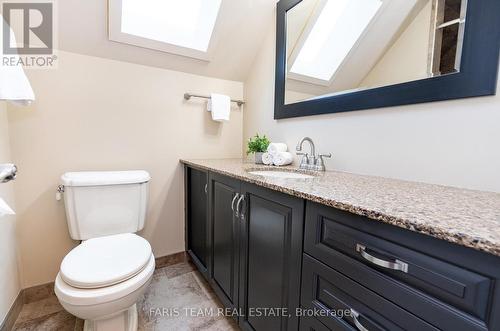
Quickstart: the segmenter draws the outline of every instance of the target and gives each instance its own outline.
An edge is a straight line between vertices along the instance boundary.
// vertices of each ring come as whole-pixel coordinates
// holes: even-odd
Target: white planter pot
[[[255,164],[263,164],[262,158],[263,152],[259,152],[255,153]]]

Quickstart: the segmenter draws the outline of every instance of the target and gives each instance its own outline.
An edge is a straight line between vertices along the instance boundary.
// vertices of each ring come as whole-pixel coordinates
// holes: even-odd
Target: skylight
[[[122,12],[121,31],[129,34],[184,47],[206,52],[208,49],[209,44],[221,3],[222,0],[122,0]]]
[[[221,5],[222,0],[109,0],[109,36],[111,40],[200,59],[208,60],[217,19]]]
[[[311,77],[320,80],[329,82],[371,21],[374,17],[382,4],[382,0],[323,0],[320,13],[311,29],[291,66],[290,72],[303,76]]]

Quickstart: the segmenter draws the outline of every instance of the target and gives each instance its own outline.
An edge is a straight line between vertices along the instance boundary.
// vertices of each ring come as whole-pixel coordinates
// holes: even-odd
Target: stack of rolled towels
[[[262,155],[262,160],[265,165],[270,165],[283,166],[291,164],[293,161],[293,155],[287,151],[287,145],[284,143],[271,143],[268,147],[267,152]]]

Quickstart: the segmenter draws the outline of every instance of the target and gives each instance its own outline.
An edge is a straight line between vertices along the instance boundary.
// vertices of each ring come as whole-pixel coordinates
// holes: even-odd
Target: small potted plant
[[[257,133],[254,137],[250,138],[249,138],[247,146],[248,146],[247,153],[247,155],[251,154],[255,154],[255,163],[258,164],[262,164],[262,154],[267,151],[267,149],[270,143],[269,139],[264,135],[265,136],[259,136]]]

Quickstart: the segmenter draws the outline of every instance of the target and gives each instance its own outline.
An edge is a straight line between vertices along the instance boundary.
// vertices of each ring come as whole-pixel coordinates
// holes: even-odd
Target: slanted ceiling
[[[218,19],[218,40],[214,48],[213,59],[209,62],[203,61],[135,46],[114,42],[108,39],[108,26],[107,1],[99,0],[65,0],[57,1],[59,49],[66,51],[168,69],[223,79],[239,81],[244,81],[251,68],[255,56],[260,48],[263,37],[272,27],[276,4],[276,0],[223,0]]]

